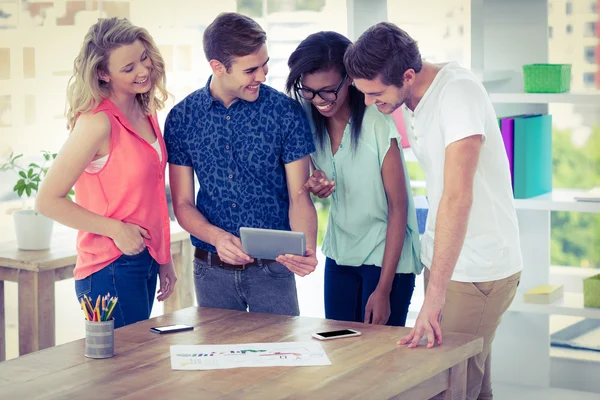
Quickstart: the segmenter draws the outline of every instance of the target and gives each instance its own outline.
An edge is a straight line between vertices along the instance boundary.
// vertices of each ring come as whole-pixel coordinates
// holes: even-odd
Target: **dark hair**
[[[381,22],[371,27],[361,35],[357,41],[346,52],[344,60],[349,76],[355,79],[363,79],[372,80],[379,76],[384,85],[394,85],[402,88],[404,79],[403,74],[409,69],[413,69],[417,74],[422,68],[422,59],[418,47],[417,42],[404,31],[394,24],[387,22]]]
[[[345,51],[352,43],[348,38],[336,32],[328,31],[323,31],[310,35],[300,43],[288,60],[288,65],[290,72],[286,82],[286,90],[289,94],[293,94],[296,99],[301,100],[295,89],[300,86],[300,81],[303,75],[335,69],[339,72],[342,78],[347,74],[343,60]],[[352,85],[349,88],[349,97],[352,123],[351,140],[353,150],[357,146],[366,107],[363,94]],[[311,103],[311,113],[314,124],[319,145],[323,147],[325,139],[325,119]]]
[[[205,30],[203,36],[203,45],[205,54],[208,61],[213,60],[217,60],[223,64],[226,68],[228,72],[235,57],[242,57],[253,53],[259,50],[266,41],[266,33],[257,22],[246,16],[236,13],[220,13],[216,18]]]

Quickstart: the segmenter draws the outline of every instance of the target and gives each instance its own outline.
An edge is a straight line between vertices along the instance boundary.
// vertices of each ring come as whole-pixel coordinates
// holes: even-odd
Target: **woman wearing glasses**
[[[414,286],[415,275],[421,272],[419,236],[411,189],[402,153],[398,146],[400,138],[391,116],[379,113],[375,105],[366,107],[363,94],[356,89],[347,75],[343,62],[344,53],[351,43],[349,39],[335,32],[318,32],[307,37],[290,56],[288,63],[290,71],[286,84],[287,91],[303,102],[312,122],[317,151],[311,155],[314,172],[303,188],[321,198],[330,197],[329,220],[321,251],[327,256],[325,268],[325,318],[387,325],[404,326]]]

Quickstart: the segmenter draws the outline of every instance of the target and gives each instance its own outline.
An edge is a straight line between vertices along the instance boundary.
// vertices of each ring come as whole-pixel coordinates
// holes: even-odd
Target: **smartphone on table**
[[[182,332],[183,331],[193,330],[193,326],[186,325],[180,324],[175,325],[163,326],[157,327],[153,327],[149,329],[153,333],[161,334],[168,333]]]
[[[352,329],[342,329],[344,330],[327,331],[314,333],[312,336],[313,337],[320,340],[328,340],[342,338],[360,336],[361,334],[360,332]]]

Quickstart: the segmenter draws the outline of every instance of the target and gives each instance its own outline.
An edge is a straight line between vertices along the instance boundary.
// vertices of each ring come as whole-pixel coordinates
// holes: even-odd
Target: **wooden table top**
[[[51,245],[50,249],[38,251],[24,251],[17,248],[16,240],[0,242],[0,267],[28,270],[36,272],[55,269],[75,264],[77,255],[76,252],[76,237],[77,231],[61,225],[55,224]],[[171,222],[171,242],[175,243],[190,237],[189,233],[185,232],[176,222]]]
[[[482,348],[482,339],[470,335],[445,333],[443,346],[428,349],[421,347],[414,349],[396,345],[397,339],[408,332],[410,328],[399,328],[303,317],[292,317],[208,308],[193,307],[118,329],[115,333],[115,357],[103,361],[84,358],[84,339],[33,353],[0,364],[0,397],[14,399],[53,398],[80,399],[159,399],[254,398],[258,399],[291,397],[312,399],[389,398],[407,390],[480,352]],[[362,332],[362,336],[321,342],[331,362],[332,366],[243,368],[203,371],[173,371],[170,365],[170,345],[257,343],[315,340],[310,336],[314,332],[352,327]],[[148,332],[150,327],[176,323],[194,325],[194,331],[160,335]]]

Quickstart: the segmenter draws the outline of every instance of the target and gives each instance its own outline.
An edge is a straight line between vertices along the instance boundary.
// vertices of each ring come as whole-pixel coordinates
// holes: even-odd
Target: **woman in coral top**
[[[161,280],[157,298],[161,302],[172,293],[177,279],[170,255],[170,227],[165,190],[164,174],[167,156],[163,139],[156,117],[156,110],[162,108],[166,99],[164,62],[152,38],[145,29],[134,26],[126,19],[109,18],[100,20],[89,29],[75,62],[74,73],[68,87],[68,129],[72,131],[43,182],[36,201],[36,210],[60,223],[78,229],[77,246],[78,256],[74,273],[76,294],[79,301],[86,294],[94,300],[109,293],[119,299],[114,312],[115,328],[149,318],[154,299],[158,276]],[[64,198],[74,185],[76,203]]]

